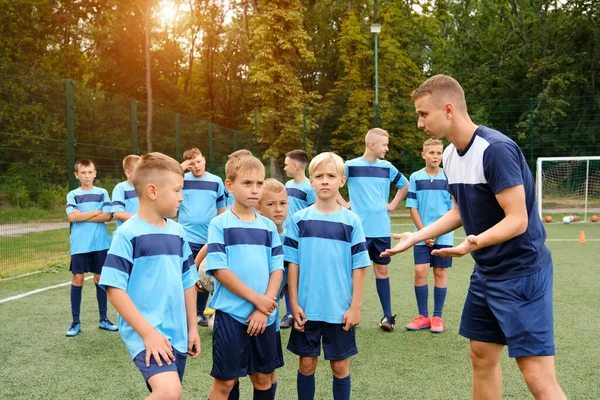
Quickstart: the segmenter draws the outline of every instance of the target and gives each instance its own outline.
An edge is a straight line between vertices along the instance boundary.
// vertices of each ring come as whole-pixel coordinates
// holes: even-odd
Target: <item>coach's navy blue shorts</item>
[[[189,242],[189,244],[192,254],[194,260],[201,249],[204,245],[205,244],[201,244]]]
[[[467,297],[464,306],[459,333],[463,336],[476,341],[489,342],[508,345],[509,357],[540,356],[549,356],[555,353],[553,321],[553,268],[551,259],[540,271],[530,275],[501,281],[485,279],[477,272],[473,272]]]
[[[213,334],[213,365],[210,375],[216,379],[227,381],[255,373],[271,374],[275,369],[278,363],[277,337],[275,323],[266,327],[265,332],[257,336],[250,336],[247,332],[248,326],[236,320],[227,313],[217,311],[215,315]]]
[[[431,251],[435,249],[449,248],[453,246],[447,245],[435,245],[434,243],[434,247],[430,247],[426,245],[417,245],[413,247],[414,261],[415,265],[424,264],[428,264],[432,267],[437,268],[450,268],[452,265],[452,258],[447,257],[433,256],[431,255]]]
[[[161,360],[163,364],[160,368],[152,355],[150,358],[150,366],[146,368],[146,350],[144,350],[136,356],[133,360],[135,364],[142,374],[147,385],[149,391],[152,392],[152,389],[148,383],[148,379],[153,376],[160,373],[172,371],[176,371],[178,373],[181,383],[183,380],[187,357],[187,353],[182,353],[173,348],[172,350],[176,359],[169,365],[163,360]]]
[[[382,265],[388,265],[391,261],[391,257],[380,257],[380,254],[387,249],[391,248],[391,237],[377,237],[375,238],[366,238],[366,244],[368,251],[369,257],[374,263]]]
[[[101,251],[96,251],[71,255],[70,267],[70,271],[74,274],[82,274],[92,272],[96,274],[101,274],[102,268],[107,256],[107,250],[99,250]]]
[[[343,324],[336,324],[319,321],[307,321],[304,327],[304,332],[300,332],[293,328],[291,332],[287,348],[291,352],[302,357],[320,357],[321,339],[326,360],[334,361],[338,361],[346,359],[358,353],[358,350],[356,345],[355,328],[352,328],[347,331],[343,330]]]

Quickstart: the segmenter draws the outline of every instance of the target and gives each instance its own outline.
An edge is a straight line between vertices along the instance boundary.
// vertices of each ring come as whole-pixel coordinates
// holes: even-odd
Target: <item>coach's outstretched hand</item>
[[[479,244],[478,237],[474,235],[469,235],[462,243],[455,247],[432,250],[432,256],[448,257],[461,257],[474,251],[480,248]]]
[[[405,251],[415,245],[419,241],[416,241],[412,232],[405,232],[401,234],[393,234],[392,238],[396,240],[401,240],[398,244],[391,249],[387,249],[379,255],[383,258],[385,257],[389,257],[394,255]]]

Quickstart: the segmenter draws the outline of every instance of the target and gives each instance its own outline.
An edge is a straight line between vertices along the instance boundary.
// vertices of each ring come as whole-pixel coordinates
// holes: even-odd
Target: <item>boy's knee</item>
[[[299,372],[303,375],[307,376],[311,375],[315,373],[318,361],[318,357],[300,357],[299,364]]]
[[[345,360],[330,361],[330,365],[333,373],[335,377],[339,378],[343,378],[347,377],[350,373],[349,368],[349,364],[348,359],[343,359]]]
[[[444,279],[447,275],[447,269],[445,268],[434,268],[434,277],[438,279]]]
[[[228,381],[219,380],[215,379],[213,385],[213,389],[219,393],[221,395],[225,395],[226,397],[230,393],[234,386],[237,381],[238,380],[226,380]]]
[[[271,374],[268,374],[256,373],[251,376],[251,380],[254,387],[259,390],[268,390],[272,385]]]
[[[415,278],[418,279],[427,279],[427,278],[429,271],[429,265],[425,264],[418,264],[416,265],[415,266]]]
[[[99,284],[100,279],[101,275],[99,274],[94,274],[94,282],[96,285]]]
[[[181,399],[183,393],[181,384],[177,385],[173,384],[174,385],[169,385],[161,386],[157,388],[152,388],[152,398],[163,400],[177,400]]]
[[[547,391],[553,391],[558,385],[554,368],[554,364],[550,362],[538,362],[529,356],[529,360],[525,361],[522,359],[518,360],[518,364],[527,385],[532,394],[537,397]]]
[[[376,278],[380,279],[384,279],[389,277],[388,272],[388,266],[374,263],[373,268]]]
[[[73,274],[72,277],[72,284],[75,286],[83,286],[84,284],[84,274]]]

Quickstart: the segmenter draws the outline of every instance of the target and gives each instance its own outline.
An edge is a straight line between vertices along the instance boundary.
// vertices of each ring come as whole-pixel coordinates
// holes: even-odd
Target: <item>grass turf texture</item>
[[[75,338],[64,337],[70,321],[69,286],[59,288],[0,305],[0,364],[3,370],[0,398],[43,399],[102,398],[144,398],[147,393],[142,377],[131,361],[118,334],[99,330],[95,289],[91,280],[85,283],[82,306],[82,332]],[[394,257],[391,267],[392,301],[398,324],[393,333],[384,333],[377,326],[382,313],[376,292],[373,273],[368,270],[361,324],[357,333],[359,354],[351,359],[353,399],[413,399],[425,397],[432,399],[470,399],[470,365],[467,340],[457,334],[461,314],[472,266],[472,258],[455,259],[449,274],[449,287],[444,314],[446,332],[437,336],[428,331],[408,332],[402,327],[417,314],[413,286],[412,252]],[[587,243],[548,241],[554,257],[555,330],[557,350],[556,362],[558,378],[569,399],[600,399],[599,321],[595,316],[600,303],[598,255],[600,251],[600,242],[588,239],[600,239],[600,225],[552,225],[547,226],[549,239],[576,239],[581,229],[586,231]],[[184,399],[206,398],[211,384],[211,335],[207,329],[199,327],[202,340],[202,355],[196,360],[188,360],[184,383]],[[71,280],[66,268],[59,269],[11,281],[0,282],[0,298]],[[507,358],[506,351],[501,360],[504,377],[504,399],[531,399],[514,360]],[[296,399],[297,358],[284,348],[286,365],[278,371],[278,399]],[[321,358],[318,366],[316,399],[331,399],[331,373],[327,362]],[[245,377],[241,382],[241,399],[251,399],[251,384]],[[433,306],[433,281],[430,273],[430,312]],[[290,331],[282,330],[284,347]],[[111,306],[108,316],[116,321],[115,313]],[[394,231],[402,231],[405,227],[394,227]],[[465,232],[458,231],[456,236],[463,237]]]

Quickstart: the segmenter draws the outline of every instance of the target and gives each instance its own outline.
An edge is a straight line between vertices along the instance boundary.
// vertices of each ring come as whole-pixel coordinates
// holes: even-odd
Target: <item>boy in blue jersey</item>
[[[184,151],[182,167],[190,171],[184,175],[183,195],[184,199],[179,208],[178,221],[183,227],[186,233],[194,259],[201,248],[207,243],[208,225],[213,218],[225,211],[226,200],[225,189],[221,178],[206,171],[206,160],[198,148],[191,148]],[[197,321],[200,326],[208,326],[208,321],[204,313],[209,294],[205,291],[197,291]]]
[[[140,157],[137,155],[127,155],[123,161],[123,167],[127,180],[116,185],[113,190],[111,211],[114,219],[115,219],[117,228],[122,225],[122,223],[136,214],[139,207],[139,201],[131,180],[132,173],[136,163],[139,161]]]
[[[294,150],[287,153],[284,161],[285,165],[284,170],[287,176],[294,178],[285,184],[289,202],[289,213],[284,224],[289,224],[292,215],[298,211],[314,204],[316,199],[314,190],[310,184],[309,180],[306,176],[305,171],[309,160],[307,154],[301,150]],[[281,328],[289,328],[293,323],[293,318],[289,300],[289,293],[285,292],[286,313],[281,321]]]
[[[432,250],[453,246],[453,232],[438,237],[426,240],[414,246],[414,254],[415,272],[414,287],[419,315],[406,325],[406,329],[413,331],[430,328],[432,333],[440,333],[444,331],[444,325],[442,317],[443,307],[447,291],[447,272],[452,264],[452,259],[430,255]],[[406,207],[410,209],[410,214],[415,226],[415,231],[420,230],[434,222],[447,213],[453,206],[453,201],[448,191],[448,182],[443,170],[440,166],[443,150],[443,142],[436,139],[427,139],[423,145],[423,150],[421,154],[426,163],[426,167],[414,173],[410,177],[409,190],[407,196]],[[433,267],[434,275],[434,315],[430,320],[428,312],[428,290],[427,279],[430,267]]]
[[[297,379],[298,400],[309,400],[315,397],[315,374],[322,341],[325,359],[329,361],[333,374],[333,398],[337,400],[350,399],[351,387],[349,358],[358,352],[355,337],[355,327],[359,325],[366,267],[371,265],[360,219],[357,215],[337,204],[337,196],[345,181],[343,160],[333,152],[318,154],[310,163],[309,170],[311,183],[315,190],[317,199],[315,204],[293,215],[284,241],[285,259],[288,263],[288,286],[294,318],[294,325],[287,348],[300,357]]]
[[[345,175],[347,179],[350,202],[346,203],[342,197],[338,194],[338,202],[345,207],[351,209],[360,217],[366,238],[369,255],[373,263],[373,267],[376,279],[376,287],[384,315],[379,325],[384,331],[393,331],[395,324],[395,316],[392,312],[388,265],[392,260],[388,257],[380,257],[380,253],[391,246],[390,217],[389,213],[397,208],[398,204],[404,199],[408,190],[408,180],[390,162],[383,160],[388,150],[389,134],[383,129],[375,128],[368,131],[365,137],[365,150],[363,156],[346,162]],[[398,190],[392,202],[387,203],[390,191],[390,184],[395,185]]]
[[[198,276],[184,230],[181,225],[168,218],[175,216],[182,200],[183,170],[177,161],[160,153],[149,153],[142,156],[133,173],[132,181],[140,201],[138,213],[123,224],[115,233],[104,266],[100,284],[108,293],[109,299],[118,312],[120,334],[136,367],[140,370],[151,394],[147,399],[180,399],[182,394],[182,382],[188,353],[193,359],[200,354],[200,340],[196,323],[196,295],[195,286]]]
[[[91,160],[81,159],[75,163],[75,176],[80,182],[80,187],[69,192],[66,197],[67,203],[66,208],[67,220],[71,222],[70,239],[70,252],[71,256],[70,269],[72,273],[71,298],[72,322],[65,336],[72,337],[78,335],[81,329],[80,316],[80,310],[85,273],[93,272],[100,318],[99,323],[99,328],[114,332],[118,329],[107,317],[107,300],[106,293],[98,285],[101,275],[102,268],[110,243],[108,231],[105,223],[111,220],[111,205],[108,193],[105,189],[96,187],[93,184],[97,172],[94,164]]]
[[[499,132],[473,123],[469,116],[462,86],[454,79],[445,75],[435,75],[413,92],[419,127],[430,137],[438,139],[445,136],[451,143],[444,152],[443,159],[450,192],[456,203],[453,209],[434,223],[417,232],[393,236],[401,241],[392,249],[384,252],[381,256],[388,256],[405,250],[421,241],[450,232],[462,225],[468,236],[459,246],[431,251],[433,256],[459,257],[470,253],[476,262],[461,320],[460,334],[470,339],[470,352],[473,370],[472,393],[474,399],[500,399],[502,395],[502,377],[499,362],[504,346],[508,345],[509,357],[515,357],[529,390],[536,399],[566,399],[556,379],[554,360],[555,351],[553,321],[553,267],[550,250],[545,246],[546,233],[538,215],[533,178],[522,153],[516,143]]]
[[[283,250],[275,224],[267,218],[256,213],[255,208],[262,197],[265,174],[264,165],[254,156],[231,157],[226,164],[226,189],[235,196],[235,202],[231,209],[212,220],[209,226],[208,235],[206,273],[215,277],[215,287],[210,307],[216,310],[213,333],[213,364],[211,375],[214,379],[209,395],[209,400],[223,400],[227,398],[239,377],[250,375],[254,388],[254,399],[271,400],[273,396],[271,376],[278,364],[278,354],[276,330],[276,312],[278,295],[283,276]]]

